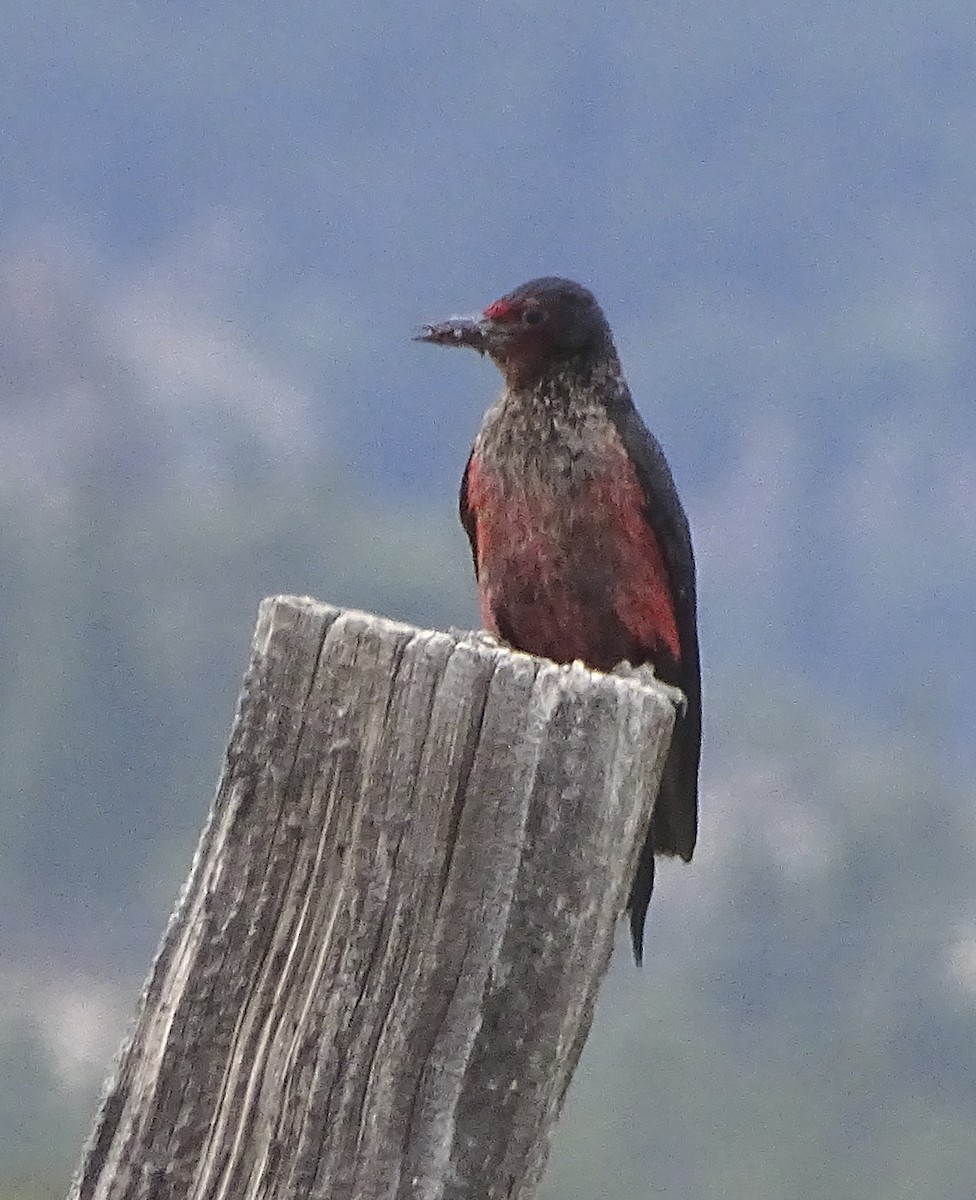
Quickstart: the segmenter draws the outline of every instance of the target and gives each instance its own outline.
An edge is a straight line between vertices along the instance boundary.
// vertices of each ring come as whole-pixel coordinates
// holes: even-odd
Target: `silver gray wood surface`
[[[549,664],[499,647],[482,636],[429,632],[299,598],[279,597],[262,603],[249,669],[215,802],[71,1193],[73,1200],[298,1200],[464,1200],[532,1196],[545,1160],[549,1135],[585,1038],[670,738],[673,705],[657,684]]]

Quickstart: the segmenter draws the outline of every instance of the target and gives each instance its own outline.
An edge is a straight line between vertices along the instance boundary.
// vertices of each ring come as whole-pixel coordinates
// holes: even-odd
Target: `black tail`
[[[638,967],[642,966],[643,954],[644,930],[646,914],[653,890],[655,869],[653,848],[649,833],[642,849],[632,885],[627,907],[629,912],[631,936],[635,961]]]
[[[687,862],[691,859],[695,841],[697,821],[697,741],[694,745],[694,762],[691,770],[686,769],[684,755],[689,753],[683,724],[679,724],[666,761],[648,832],[641,851],[628,902],[634,957],[638,966],[642,966],[645,917],[653,889],[655,870],[654,853],[677,855]]]

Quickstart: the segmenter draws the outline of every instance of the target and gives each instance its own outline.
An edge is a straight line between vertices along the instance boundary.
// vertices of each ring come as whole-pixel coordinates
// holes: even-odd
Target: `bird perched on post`
[[[695,845],[701,721],[694,559],[688,524],[664,453],[635,410],[605,316],[590,291],[564,278],[533,279],[488,306],[479,317],[454,319],[424,327],[418,339],[432,344],[466,346],[488,355],[503,374],[504,391],[486,414],[467,463],[460,490],[460,517],[470,541],[484,627],[515,648],[565,664],[578,659],[596,670],[609,671],[622,661],[653,666],[658,679],[683,691],[686,703],[678,715],[657,799],[627,904],[636,963],[642,962],[644,919],[654,884],[654,854],[677,855],[689,862]]]

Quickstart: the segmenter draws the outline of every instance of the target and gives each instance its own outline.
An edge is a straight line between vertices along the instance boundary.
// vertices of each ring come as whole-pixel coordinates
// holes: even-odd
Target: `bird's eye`
[[[540,308],[534,307],[523,310],[522,319],[523,324],[530,326],[539,326],[545,319],[545,312]]]

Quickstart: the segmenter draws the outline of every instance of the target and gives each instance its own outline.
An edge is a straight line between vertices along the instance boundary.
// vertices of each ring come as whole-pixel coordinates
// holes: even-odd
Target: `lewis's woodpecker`
[[[634,956],[641,964],[645,916],[654,883],[654,854],[678,855],[689,862],[696,842],[701,720],[694,561],[688,523],[662,449],[635,410],[605,316],[590,291],[566,279],[550,277],[531,280],[489,305],[478,318],[457,318],[424,327],[419,339],[439,345],[467,346],[491,357],[505,379],[502,395],[487,412],[468,461],[460,488],[460,517],[471,543],[484,627],[515,648],[562,663],[577,660],[604,672],[623,662],[652,665],[658,678],[682,691],[687,702],[679,713],[657,800],[628,901]]]

